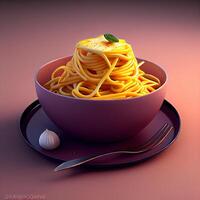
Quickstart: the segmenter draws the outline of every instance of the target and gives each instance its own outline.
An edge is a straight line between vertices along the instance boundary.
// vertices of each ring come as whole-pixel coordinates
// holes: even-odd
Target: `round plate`
[[[163,126],[166,122],[173,126],[174,128],[168,136],[160,145],[153,149],[147,152],[133,155],[123,156],[118,156],[104,160],[96,160],[87,164],[87,165],[99,167],[105,167],[122,165],[133,164],[143,161],[152,157],[158,154],[169,147],[177,137],[180,129],[180,118],[178,113],[174,107],[167,101],[165,100],[160,110],[150,124],[141,131],[137,133],[134,133],[134,137],[128,139],[128,140],[116,143],[99,144],[95,143],[87,143],[70,137],[55,125],[47,116],[43,110],[38,100],[29,105],[23,113],[20,120],[20,127],[23,137],[29,146],[46,157],[54,159],[61,162],[80,157],[85,156],[96,154],[104,153],[112,151],[121,150],[134,149],[134,147],[144,143],[158,130]],[[42,149],[39,145],[39,135],[46,129],[52,130],[57,133],[60,137],[61,141],[61,145],[57,149],[53,150],[46,150]]]

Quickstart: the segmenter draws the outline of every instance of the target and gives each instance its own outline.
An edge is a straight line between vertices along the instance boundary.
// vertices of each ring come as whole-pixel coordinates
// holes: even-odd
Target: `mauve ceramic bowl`
[[[163,102],[165,96],[167,77],[165,71],[154,63],[147,61],[141,67],[145,72],[153,74],[161,80],[162,86],[155,91],[147,95],[130,99],[118,100],[97,100],[81,99],[59,95],[52,92],[44,88],[42,85],[49,80],[52,72],[59,66],[67,63],[72,57],[64,57],[52,61],[42,66],[36,75],[35,82],[36,90],[40,103],[48,117],[59,127],[64,130],[65,134],[69,134],[75,137],[83,140],[101,142],[110,142],[122,140],[132,136],[149,124],[159,110]]]

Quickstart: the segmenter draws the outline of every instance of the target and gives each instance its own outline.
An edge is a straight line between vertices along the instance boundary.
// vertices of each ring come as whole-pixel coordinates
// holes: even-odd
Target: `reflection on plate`
[[[152,136],[164,123],[168,123],[174,127],[174,129],[167,138],[167,139],[154,149],[148,152],[143,153],[136,155],[122,156],[118,156],[108,160],[104,161],[97,161],[86,164],[89,165],[99,167],[106,167],[116,165],[121,165],[134,164],[143,161],[152,157],[158,154],[169,147],[171,145],[178,135],[180,127],[180,118],[178,113],[176,110],[169,102],[165,100],[160,110],[150,124],[141,131],[134,135],[134,137],[125,141],[120,142],[116,143],[100,144],[95,143],[88,143],[68,137],[66,137],[66,133],[64,134],[46,115],[41,107],[38,100],[35,100],[32,104],[28,106],[24,112],[21,117],[20,126],[22,134],[25,140],[29,146],[46,157],[54,159],[61,162],[77,158],[82,156],[91,155],[99,153],[104,153],[112,151],[119,150],[134,149],[135,146],[142,144]],[[39,145],[39,135],[46,129],[54,131],[60,135],[61,141],[61,146],[57,149],[50,151],[42,149]],[[139,136],[143,135],[143,137]]]

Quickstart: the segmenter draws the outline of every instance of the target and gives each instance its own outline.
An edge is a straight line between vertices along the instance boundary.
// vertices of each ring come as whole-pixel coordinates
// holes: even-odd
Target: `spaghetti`
[[[97,100],[120,99],[131,98],[148,94],[157,89],[160,85],[160,80],[154,76],[146,73],[139,68],[144,62],[138,63],[130,44],[126,43],[126,41],[121,39],[117,42],[108,42],[102,34],[101,36],[80,41],[77,44],[72,58],[66,65],[60,66],[51,74],[51,79],[43,86],[53,92],[68,96],[72,96],[76,98],[84,98]]]

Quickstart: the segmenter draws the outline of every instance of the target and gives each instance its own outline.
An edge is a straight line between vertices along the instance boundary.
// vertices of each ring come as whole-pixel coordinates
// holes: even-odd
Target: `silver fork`
[[[124,155],[131,154],[138,154],[146,152],[151,150],[161,144],[169,134],[172,130],[174,128],[167,123],[165,123],[147,142],[143,145],[141,145],[133,150],[122,150],[105,153],[101,154],[86,156],[78,158],[71,160],[66,161],[61,164],[54,169],[55,172],[66,169],[69,169],[87,163],[96,159],[101,158],[108,156],[122,154],[126,154]]]

